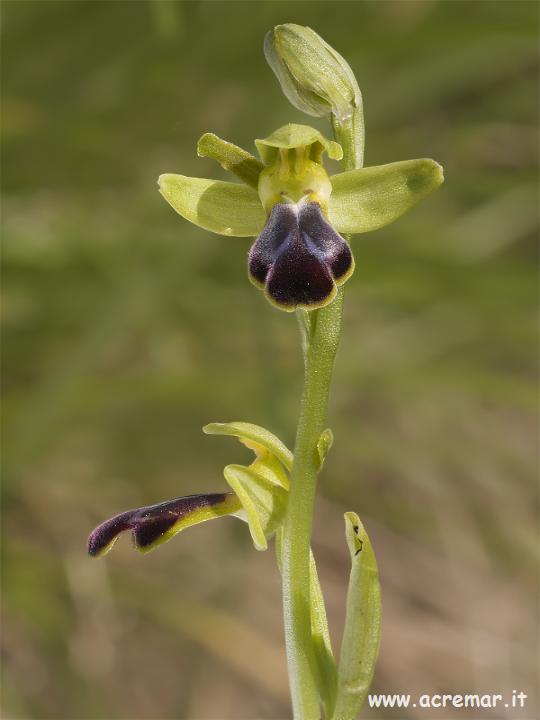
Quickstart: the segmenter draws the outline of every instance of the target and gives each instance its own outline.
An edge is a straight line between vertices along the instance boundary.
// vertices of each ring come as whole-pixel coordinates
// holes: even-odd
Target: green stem
[[[341,122],[335,117],[332,118],[332,125],[336,141],[342,146],[343,152],[343,158],[342,163],[344,171],[363,167],[364,157],[364,145],[365,135],[363,111],[362,105],[359,106],[346,121]]]
[[[315,720],[320,717],[318,694],[315,679],[310,620],[310,585],[309,554],[317,476],[320,464],[317,452],[317,443],[325,425],[330,385],[335,357],[340,338],[343,302],[343,291],[341,287],[334,301],[327,306],[311,313],[310,339],[305,358],[304,385],[297,431],[287,515],[283,528],[283,590],[285,633],[294,718],[300,720]]]

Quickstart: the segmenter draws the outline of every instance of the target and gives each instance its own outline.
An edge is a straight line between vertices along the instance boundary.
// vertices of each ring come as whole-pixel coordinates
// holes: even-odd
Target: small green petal
[[[339,664],[337,698],[332,720],[357,717],[366,698],[372,679],[379,650],[381,627],[381,592],[375,555],[369,538],[357,514],[353,512],[346,512],[345,517],[346,537],[352,564],[347,597],[347,609]]]
[[[272,433],[263,427],[249,423],[239,421],[227,423],[210,423],[203,427],[203,433],[213,435],[224,435],[237,437],[243,442],[246,440],[254,442],[264,447],[280,461],[289,472],[292,468],[293,456],[290,450]],[[251,449],[251,444],[246,443]]]
[[[262,160],[265,165],[270,165],[275,159],[279,149],[291,149],[311,146],[315,146],[315,160],[319,161],[321,153],[325,150],[331,159],[340,160],[343,154],[341,146],[337,143],[326,138],[317,130],[309,126],[297,124],[288,124],[275,131],[267,138],[255,140],[255,144]]]
[[[287,491],[270,481],[254,469],[239,465],[227,465],[224,470],[224,476],[228,483],[239,499],[245,512],[254,544],[257,550],[266,550],[268,546],[267,540],[276,530],[282,522],[285,514],[287,502]]]
[[[259,176],[264,167],[261,162],[248,152],[237,146],[220,138],[212,133],[205,133],[198,142],[197,150],[199,157],[208,157],[214,159],[225,169],[235,174],[243,181],[252,187],[256,189],[258,185]]]
[[[416,159],[344,172],[331,177],[333,190],[329,200],[328,211],[330,224],[340,233],[361,233],[375,230],[394,221],[437,188],[444,180],[442,167],[432,159]]]
[[[245,185],[173,174],[162,174],[158,181],[161,194],[180,215],[189,221],[205,229],[222,235],[244,237],[258,236],[266,221],[266,215],[256,191]]]

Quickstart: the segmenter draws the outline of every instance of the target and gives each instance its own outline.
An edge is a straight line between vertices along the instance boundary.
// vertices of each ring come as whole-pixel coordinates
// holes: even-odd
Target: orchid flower
[[[88,539],[88,553],[94,557],[100,557],[109,552],[120,535],[131,530],[134,547],[142,552],[147,552],[162,544],[186,528],[215,518],[231,515],[247,521],[256,550],[267,550],[267,539],[273,535],[283,519],[289,486],[288,473],[292,466],[292,454],[281,441],[266,429],[248,423],[235,422],[231,423],[212,423],[203,428],[204,433],[235,436],[256,454],[250,466],[228,465],[224,470],[225,479],[233,491],[190,495],[123,512],[107,520],[94,529]]]
[[[244,184],[189,177],[176,174],[162,174],[159,179],[160,192],[173,208],[184,218],[204,229],[227,236],[257,237],[249,252],[248,267],[250,280],[263,290],[271,304],[288,311],[299,309],[311,310],[329,304],[335,296],[337,287],[350,277],[354,269],[354,259],[347,240],[339,233],[354,234],[375,230],[394,221],[440,185],[443,180],[442,166],[430,159],[417,159],[347,171],[329,176],[322,163],[323,154],[334,160],[340,160],[343,153],[340,145],[309,126],[288,123],[265,139],[254,140],[261,160],[212,134],[204,134],[198,142],[198,155],[214,158],[226,169],[237,175]]]

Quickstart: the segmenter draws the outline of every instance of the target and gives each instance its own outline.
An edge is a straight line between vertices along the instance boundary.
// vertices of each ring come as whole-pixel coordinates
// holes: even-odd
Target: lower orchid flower
[[[120,535],[131,530],[134,547],[142,552],[148,552],[171,538],[186,528],[212,519],[229,515],[236,516],[248,523],[255,547],[259,550],[267,550],[267,539],[273,535],[283,520],[286,506],[288,489],[288,473],[292,466],[292,455],[279,439],[263,428],[252,424],[238,423],[213,423],[205,426],[204,431],[208,434],[234,435],[255,453],[255,459],[249,466],[229,465],[224,469],[224,475],[233,492],[199,494],[176,498],[168,501],[123,512],[102,523],[93,530],[88,539],[88,553],[94,557],[102,556],[109,552]]]
[[[335,296],[337,287],[350,277],[354,269],[354,259],[348,243],[340,234],[365,233],[391,223],[439,186],[443,180],[442,167],[431,159],[418,159],[347,171],[329,176],[322,163],[323,152],[336,161],[342,157],[342,147],[309,126],[290,124],[279,129],[263,140],[255,141],[261,160],[212,134],[204,134],[198,143],[198,155],[214,158],[226,169],[237,175],[245,185],[167,173],[159,177],[160,192],[176,211],[186,219],[202,228],[219,234],[242,237],[258,236],[249,253],[248,265],[250,278],[255,285],[263,289],[270,302],[281,309],[292,311],[298,308],[310,310],[327,305]]]

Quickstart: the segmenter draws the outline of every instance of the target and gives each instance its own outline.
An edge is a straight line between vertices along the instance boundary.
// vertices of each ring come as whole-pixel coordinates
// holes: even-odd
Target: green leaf
[[[339,664],[337,698],[333,716],[334,720],[356,720],[367,696],[373,676],[379,650],[382,612],[381,605],[381,593],[376,560],[370,540],[358,516],[352,512],[346,512],[345,517],[346,537],[352,564],[347,599],[346,617]]]
[[[263,427],[249,423],[236,421],[227,423],[210,423],[203,427],[203,432],[212,435],[224,435],[237,437],[245,444],[252,449],[255,449],[250,442],[261,446],[274,455],[283,465],[289,472],[292,468],[293,456],[290,450],[272,433]]]
[[[254,467],[247,467],[240,465],[227,465],[224,470],[225,479],[236,494],[242,505],[256,550],[267,550],[267,538],[273,534],[283,521],[287,504],[287,491],[278,485],[260,472],[255,471]]]
[[[244,185],[200,178],[195,178],[173,174],[162,174],[158,181],[161,194],[180,215],[189,221],[205,229],[222,235],[244,237],[257,236],[261,231],[266,221],[266,216],[258,195],[255,190]]]
[[[257,188],[260,173],[264,167],[262,163],[249,153],[241,148],[231,143],[220,138],[212,133],[205,133],[198,142],[197,149],[198,157],[209,157],[215,160],[225,169],[235,174],[243,181],[255,189]]]
[[[280,149],[292,149],[313,146],[314,160],[319,162],[321,155],[325,150],[331,159],[340,160],[343,154],[341,146],[337,143],[326,138],[318,131],[310,126],[297,124],[288,124],[275,131],[267,138],[254,140],[262,161],[266,165],[272,165]]]
[[[361,233],[375,230],[392,222],[436,189],[444,180],[442,167],[432,159],[418,159],[347,171],[330,177],[333,188],[328,207],[329,221],[339,233]]]

